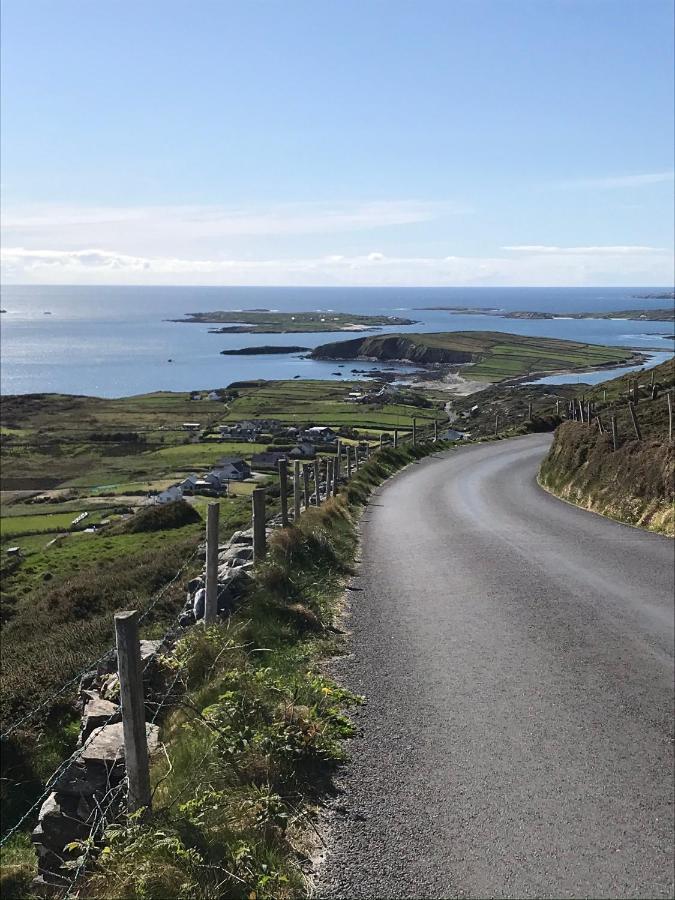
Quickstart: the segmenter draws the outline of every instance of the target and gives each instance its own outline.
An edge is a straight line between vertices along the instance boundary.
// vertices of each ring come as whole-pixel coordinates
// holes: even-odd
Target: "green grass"
[[[72,523],[78,514],[73,512],[59,512],[29,515],[9,516],[0,518],[0,538],[4,540],[15,536],[42,533],[66,531],[74,528],[81,530],[99,521],[106,516],[106,510],[99,510],[94,512],[90,512],[84,520],[73,527]]]
[[[605,432],[601,434],[595,422],[591,425],[568,421],[557,429],[553,445],[541,467],[540,478],[543,485],[556,494],[585,507],[625,522],[669,534],[675,534],[675,455],[672,442],[668,442],[668,410],[665,392],[675,387],[675,361],[671,359],[647,372],[632,373],[583,390],[585,398],[595,401],[597,414],[604,424]],[[638,401],[634,407],[643,440],[637,440],[627,404],[628,388],[634,402],[634,384],[638,384]],[[614,451],[610,430],[611,416],[616,420],[618,445]],[[656,388],[656,397],[652,398],[652,377]]]

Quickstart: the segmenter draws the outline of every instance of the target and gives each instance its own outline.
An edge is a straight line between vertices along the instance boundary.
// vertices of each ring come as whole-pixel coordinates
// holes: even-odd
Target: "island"
[[[301,352],[307,352],[310,348],[298,346],[261,345],[236,349],[224,350],[220,351],[222,355],[230,355],[234,356],[243,355],[289,354]]]
[[[582,371],[593,368],[610,368],[621,364],[636,365],[645,361],[646,357],[628,348],[603,346],[572,341],[497,332],[460,331],[454,332],[376,335],[325,344],[314,349],[311,354],[313,359],[334,360],[384,360],[411,363],[426,366],[462,367],[462,373],[472,378],[498,381],[554,372]]]
[[[369,331],[376,330],[385,326],[404,326],[418,324],[413,320],[396,316],[368,315],[319,311],[284,312],[256,309],[247,310],[198,312],[188,314],[183,318],[168,321],[192,324],[216,324],[225,326],[217,329],[210,329],[210,333],[267,333],[271,334]]]
[[[474,315],[495,316],[508,319],[541,320],[568,319],[580,320],[585,319],[662,321],[666,322],[675,321],[675,308],[657,309],[637,309],[602,312],[550,312],[526,310],[507,311],[503,309],[459,306],[435,306],[418,308],[419,310],[444,311],[454,315]],[[665,296],[650,299],[670,299]]]

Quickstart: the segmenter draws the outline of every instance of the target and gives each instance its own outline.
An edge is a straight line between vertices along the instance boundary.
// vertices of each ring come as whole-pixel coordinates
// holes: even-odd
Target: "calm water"
[[[329,378],[350,377],[351,363],[340,369],[335,363],[300,359],[298,355],[284,356],[224,357],[220,350],[267,344],[312,346],[350,336],[343,333],[295,335],[209,335],[209,326],[168,322],[189,312],[225,309],[266,308],[285,311],[322,309],[356,313],[402,315],[418,321],[414,326],[383,329],[389,331],[490,330],[561,338],[660,351],[656,362],[673,352],[673,341],[663,337],[672,327],[666,323],[589,320],[506,320],[495,316],[450,314],[444,311],[417,309],[424,306],[451,305],[560,312],[607,311],[630,308],[670,307],[670,301],[638,300],[636,294],[661,292],[654,288],[304,288],[68,287],[6,286],[2,289],[1,346],[1,393],[61,392],[112,397],[159,390],[186,390],[222,387],[234,381],[256,378]],[[374,365],[356,363],[357,368],[379,367]],[[597,381],[606,376],[593,372]]]

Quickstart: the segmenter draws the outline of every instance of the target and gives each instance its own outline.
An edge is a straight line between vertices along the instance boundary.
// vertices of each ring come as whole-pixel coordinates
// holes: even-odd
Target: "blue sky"
[[[88,0],[3,0],[2,84],[3,271],[6,282],[75,283],[305,284],[671,284],[673,279],[673,3],[669,0],[214,0],[93,3]]]

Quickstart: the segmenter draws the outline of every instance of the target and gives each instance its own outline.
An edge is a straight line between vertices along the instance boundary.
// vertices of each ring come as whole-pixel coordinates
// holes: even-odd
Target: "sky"
[[[180,0],[57,0],[2,0],[2,276],[5,283],[78,284],[427,285],[673,285],[673,0]]]

